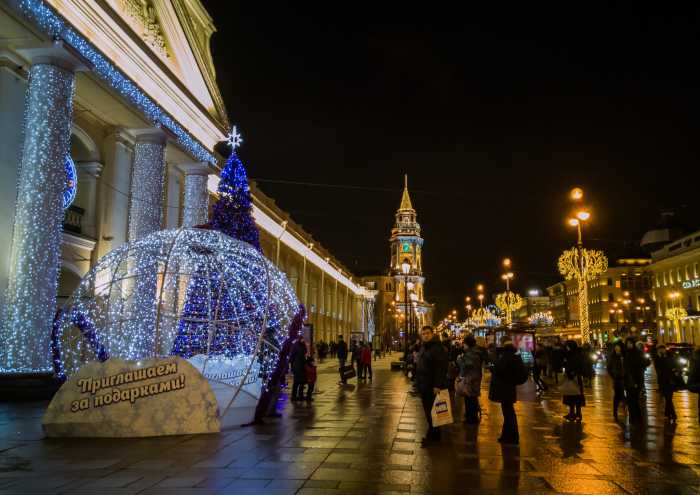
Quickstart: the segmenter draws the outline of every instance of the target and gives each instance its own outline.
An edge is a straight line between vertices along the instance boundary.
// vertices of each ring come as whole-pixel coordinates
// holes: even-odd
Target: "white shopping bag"
[[[433,405],[431,413],[433,427],[437,427],[453,423],[453,418],[449,391],[445,389],[440,391],[436,396]]]

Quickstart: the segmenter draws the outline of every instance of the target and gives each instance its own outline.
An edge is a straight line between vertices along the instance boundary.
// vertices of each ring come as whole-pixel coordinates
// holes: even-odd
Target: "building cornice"
[[[225,138],[224,132],[213,122],[208,112],[196,111],[198,107],[191,97],[181,90],[144,49],[122,28],[113,22],[109,22],[110,16],[95,2],[81,2],[77,0],[15,0],[15,4],[26,17],[33,21],[44,34],[55,40],[60,39],[79,55],[99,78],[139,110],[154,124],[159,125],[172,134],[176,141],[196,159],[215,163],[214,146]],[[62,13],[59,17],[54,8]]]

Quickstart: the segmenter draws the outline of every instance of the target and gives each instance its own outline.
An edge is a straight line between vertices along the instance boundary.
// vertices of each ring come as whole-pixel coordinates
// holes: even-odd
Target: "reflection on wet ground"
[[[565,411],[553,386],[541,400],[536,398],[531,382],[521,388],[518,406],[521,446],[502,446],[496,441],[501,429],[500,407],[486,400],[486,382],[481,400],[483,415],[479,427],[462,424],[460,400],[455,411],[458,422],[444,429],[442,443],[423,450],[420,446],[425,427],[419,400],[410,394],[410,385],[401,373],[389,371],[390,357],[374,363],[374,382],[339,387],[332,363],[321,365],[314,404],[281,403],[283,417],[260,427],[228,430],[218,435],[126,440],[43,440],[39,423],[45,404],[2,404],[0,410],[0,493],[130,493],[341,494],[366,495],[376,493],[480,493],[673,494],[696,493],[700,490],[700,431],[698,427],[697,396],[686,392],[675,394],[679,425],[664,424],[662,405],[652,375],[648,375],[646,409],[649,427],[637,430],[612,420],[612,386],[604,373],[596,377],[588,390],[583,424],[562,422]]]

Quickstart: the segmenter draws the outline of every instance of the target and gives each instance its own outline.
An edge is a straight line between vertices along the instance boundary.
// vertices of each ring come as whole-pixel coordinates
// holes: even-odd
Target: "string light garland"
[[[71,71],[49,64],[35,64],[30,68],[25,112],[23,153],[20,168],[9,267],[9,273],[0,338],[3,344],[0,349],[0,371],[14,373],[49,372],[51,368],[49,345],[51,325],[55,310],[65,199],[66,174],[65,161],[69,151],[74,75]]]
[[[104,256],[84,278],[57,319],[52,341],[55,372],[62,378],[69,377],[89,361],[102,361],[110,357],[133,361],[149,358],[177,355],[189,360],[209,379],[239,386],[255,381],[263,388],[277,363],[279,350],[287,337],[288,328],[299,307],[295,293],[284,274],[251,245],[211,230],[182,228],[157,232],[123,245]],[[142,277],[157,279],[155,290],[148,294],[137,288]],[[150,326],[139,321],[145,312],[153,315]]]
[[[530,324],[538,326],[550,326],[553,324],[554,320],[550,312],[538,312],[531,315],[529,319]]]
[[[198,161],[204,161],[215,164],[217,162],[216,157],[188,132],[172,117],[140,89],[136,83],[129,78],[121,71],[91,43],[76,31],[43,0],[21,0],[19,4],[21,11],[39,27],[45,34],[56,40],[62,40],[75,50],[86,61],[90,64],[92,72],[96,74],[119,94],[143,113],[153,125],[163,127],[174,135],[178,143]]]
[[[70,155],[67,155],[65,161],[64,166],[66,174],[66,184],[63,196],[63,208],[66,209],[73,203],[77,193],[77,172],[75,164]]]
[[[607,270],[608,266],[608,260],[602,251],[574,247],[563,252],[558,261],[558,268],[560,273],[568,280],[576,280],[578,284],[579,321],[583,342],[590,342],[590,328],[588,308],[588,282],[596,278]]]
[[[505,323],[508,325],[512,323],[512,313],[523,306],[524,302],[521,296],[511,291],[506,291],[506,292],[497,294],[495,300],[496,306],[505,313]]]

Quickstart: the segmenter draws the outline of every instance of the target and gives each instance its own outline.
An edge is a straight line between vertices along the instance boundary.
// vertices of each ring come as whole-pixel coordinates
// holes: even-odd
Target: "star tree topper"
[[[233,152],[235,152],[235,149],[243,143],[243,139],[241,134],[237,130],[236,126],[233,126],[231,130],[227,136],[227,144],[231,147]]]

